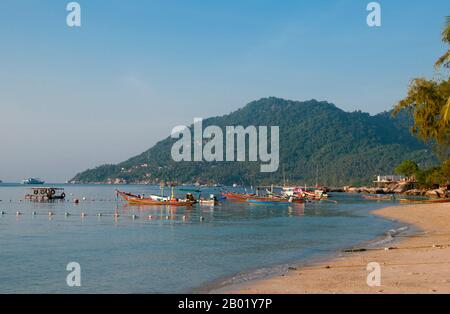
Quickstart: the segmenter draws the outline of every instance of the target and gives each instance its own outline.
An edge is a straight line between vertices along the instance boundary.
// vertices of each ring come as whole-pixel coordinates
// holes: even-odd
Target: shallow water
[[[289,207],[284,205],[262,206],[225,202],[219,207],[170,208],[160,207],[139,207],[127,206],[115,199],[114,189],[146,194],[159,193],[159,187],[140,186],[64,185],[68,199],[87,198],[76,205],[71,202],[37,203],[22,201],[26,191],[24,186],[4,186],[0,187],[0,210],[7,213],[0,217],[0,293],[174,293],[191,291],[220,278],[247,271],[294,261],[306,261],[378,237],[395,227],[394,222],[384,220],[369,214],[371,210],[393,203],[380,203],[363,200],[358,195],[336,194],[331,198],[339,204],[329,202],[311,203]],[[81,287],[71,288],[66,285],[66,265],[74,261],[81,265]],[[113,215],[117,211],[121,216],[115,220]],[[48,214],[49,210],[55,213],[51,218]],[[71,213],[70,217],[65,217],[64,212]],[[87,213],[86,217],[81,217],[82,212]],[[16,216],[18,210],[23,215]],[[97,217],[98,212],[104,216]]]

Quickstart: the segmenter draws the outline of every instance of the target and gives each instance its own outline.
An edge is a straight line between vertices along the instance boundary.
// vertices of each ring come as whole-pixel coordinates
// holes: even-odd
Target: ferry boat
[[[24,180],[23,179],[22,184],[27,185],[42,185],[46,182],[44,181],[43,181],[37,178],[29,178]]]

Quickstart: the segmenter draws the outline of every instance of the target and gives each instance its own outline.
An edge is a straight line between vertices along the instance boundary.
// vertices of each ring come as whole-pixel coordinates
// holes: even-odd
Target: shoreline
[[[379,248],[388,243],[393,244],[400,240],[396,237],[401,234],[411,234],[418,231],[415,226],[398,223],[395,229],[386,230],[385,234],[353,245],[341,248],[325,253],[320,253],[301,261],[297,259],[267,266],[247,270],[230,275],[223,276],[194,289],[189,290],[188,293],[201,294],[216,294],[227,293],[221,290],[226,291],[231,287],[240,287],[249,284],[259,282],[273,278],[277,276],[285,276],[286,273],[293,270],[308,268],[316,265],[320,265],[349,254],[343,251],[364,247],[369,248]]]
[[[298,267],[287,269],[278,274],[265,278],[212,288],[208,293],[219,294],[267,294],[354,293],[450,293],[450,202],[441,204],[422,204],[389,206],[371,212],[385,219],[392,220],[408,226],[410,230],[406,235],[402,233],[396,236],[386,246],[389,250],[377,245],[370,247],[369,243],[365,243],[365,251],[346,253],[339,251],[330,256],[303,263],[297,263]],[[381,287],[369,287],[366,282],[369,272],[366,265],[371,262],[377,262],[381,268]]]

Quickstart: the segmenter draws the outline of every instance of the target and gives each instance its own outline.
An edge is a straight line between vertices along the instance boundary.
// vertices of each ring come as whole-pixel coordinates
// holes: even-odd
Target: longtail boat
[[[307,190],[303,191],[303,192],[308,199],[315,200],[321,200],[328,199],[328,194],[326,193],[322,190],[316,190],[312,192],[310,191],[305,191]]]
[[[422,204],[427,204],[444,203],[449,203],[450,201],[450,199],[438,199],[432,200],[434,199],[423,200],[419,200],[403,199],[398,200],[402,203]]]
[[[306,198],[310,200],[318,201],[328,199],[328,195],[324,190],[318,189],[311,191],[306,189],[306,188],[302,189],[301,187],[283,187],[282,189],[282,193],[285,197],[289,197],[292,196],[298,198]]]
[[[214,206],[221,205],[214,194],[211,194],[209,198],[209,199],[200,198],[197,202],[202,206]]]
[[[248,199],[257,196],[254,194],[244,194],[229,192],[225,192],[227,193],[221,193],[222,197],[223,197],[229,200],[239,201],[244,202]]]
[[[207,200],[203,199],[199,199],[201,200],[198,200],[198,203],[203,206],[216,206],[220,204],[219,201],[218,201],[214,199]]]
[[[196,201],[188,200],[179,200],[174,198],[154,197],[141,197],[128,193],[121,192],[116,190],[117,195],[126,201],[130,204],[135,205],[145,205],[168,206],[192,206]]]
[[[383,201],[389,201],[394,200],[394,197],[392,196],[376,196],[364,195],[361,197],[368,200]]]
[[[301,199],[297,198],[293,198],[269,197],[251,197],[253,198],[249,198],[245,201],[252,204],[264,205],[289,204],[297,204],[305,202]]]

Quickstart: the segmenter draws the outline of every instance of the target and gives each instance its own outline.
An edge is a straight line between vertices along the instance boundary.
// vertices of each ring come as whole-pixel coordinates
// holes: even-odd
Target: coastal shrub
[[[445,187],[450,185],[450,158],[448,158],[442,165],[438,167],[434,167],[422,170],[420,168],[416,173],[416,177],[417,185],[421,188],[432,188]]]
[[[414,162],[410,160],[404,160],[400,165],[395,168],[395,172],[398,174],[404,175],[405,177],[410,178],[416,175],[419,170],[419,166]]]

